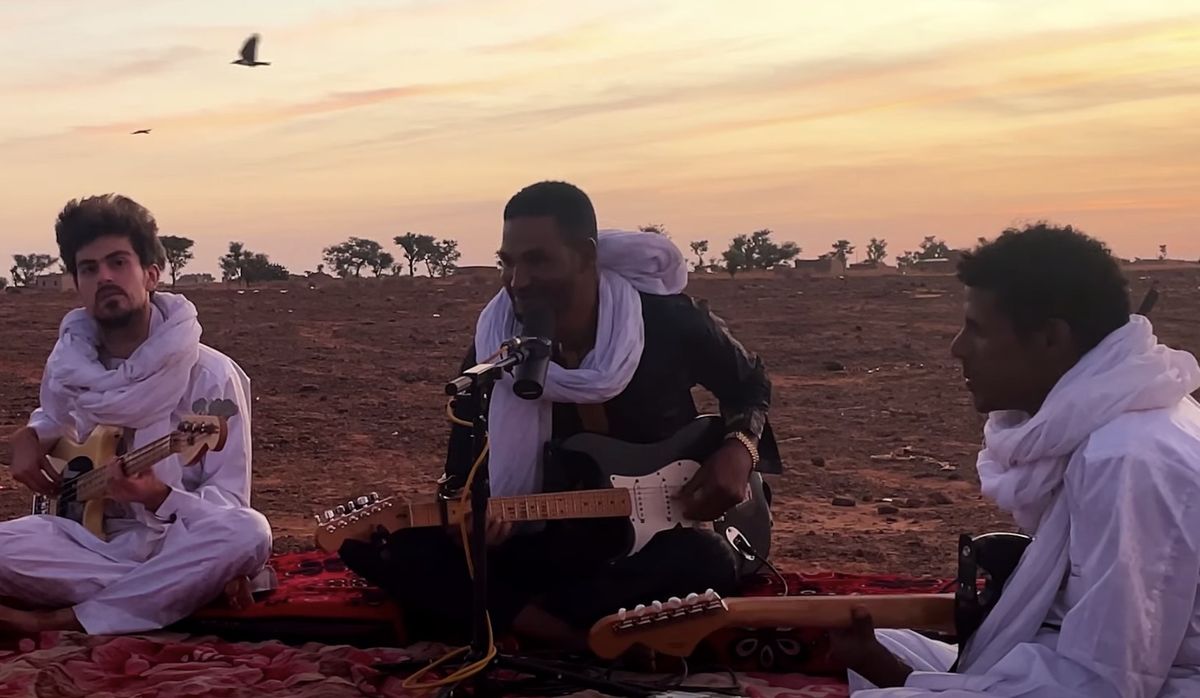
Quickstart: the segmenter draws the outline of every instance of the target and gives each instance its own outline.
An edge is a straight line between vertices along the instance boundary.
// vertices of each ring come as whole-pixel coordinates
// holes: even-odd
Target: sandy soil
[[[973,464],[983,419],[973,412],[948,348],[959,321],[961,294],[952,277],[880,277],[847,279],[695,279],[689,291],[708,300],[746,345],[763,355],[775,384],[772,417],[785,460],[786,474],[776,482],[775,560],[790,568],[951,575],[957,534],[1011,528],[1011,522],[979,497]],[[311,514],[348,497],[372,490],[416,495],[430,491],[445,452],[444,384],[455,372],[478,311],[495,289],[487,279],[436,281],[405,278],[332,285],[315,290],[297,286],[190,291],[205,327],[204,341],[238,360],[254,381],[255,505],[272,520],[280,549],[310,546]],[[0,293],[0,433],[22,424],[37,402],[39,378],[62,314],[74,304],[70,293]],[[1153,271],[1163,294],[1153,315],[1161,338],[1175,347],[1200,351],[1200,271]],[[26,513],[30,496],[0,469],[0,519]],[[1132,281],[1134,300],[1141,299],[1151,280],[1136,273]],[[879,513],[882,498],[904,499],[893,513]],[[856,506],[832,506],[835,496],[851,497]],[[0,445],[0,462],[8,462],[8,445]]]

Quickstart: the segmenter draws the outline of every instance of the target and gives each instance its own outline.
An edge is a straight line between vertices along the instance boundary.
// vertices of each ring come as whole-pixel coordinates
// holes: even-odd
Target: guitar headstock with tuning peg
[[[642,644],[660,653],[681,657],[689,656],[703,638],[724,626],[724,616],[729,609],[718,593],[710,589],[702,594],[691,593],[685,598],[672,597],[665,602],[655,601],[649,605],[639,605],[631,610],[622,608],[616,613],[602,619],[593,626],[589,635],[589,644],[594,653],[604,659],[613,659],[623,654],[635,644]]]
[[[393,496],[381,497],[375,491],[346,501],[313,516],[317,525],[315,535],[317,546],[328,552],[336,552],[347,538],[367,538],[375,527],[384,524],[382,514],[387,513],[392,514],[387,520],[388,528],[397,526],[396,517],[401,513],[395,509],[402,501]]]

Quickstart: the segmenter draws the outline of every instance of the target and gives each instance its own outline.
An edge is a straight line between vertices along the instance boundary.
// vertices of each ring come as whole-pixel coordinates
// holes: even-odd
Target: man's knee
[[[685,580],[698,587],[700,592],[710,587],[724,594],[735,589],[737,581],[737,562],[732,548],[717,535],[710,531],[694,529],[682,529],[659,534],[665,536],[660,551],[655,551],[655,555],[667,569],[666,578],[674,580]]]
[[[204,537],[212,540],[223,548],[226,555],[244,560],[251,566],[261,567],[270,557],[273,541],[271,527],[266,517],[256,510],[246,507],[239,507],[222,510],[200,520],[191,528]]]

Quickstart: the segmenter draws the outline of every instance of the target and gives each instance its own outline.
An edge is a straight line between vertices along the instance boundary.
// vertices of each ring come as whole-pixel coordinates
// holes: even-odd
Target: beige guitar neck
[[[628,492],[622,489],[604,489],[494,498],[489,501],[488,513],[503,522],[514,522],[588,518],[627,517],[631,512],[631,502]],[[438,526],[442,524],[442,512],[439,503],[422,502],[410,505],[412,527]],[[470,504],[455,500],[446,504],[448,521],[453,524],[463,521],[470,512]]]
[[[842,628],[849,627],[851,620],[851,608],[861,605],[870,613],[875,627],[920,629],[952,633],[954,629],[954,594],[897,594],[891,595],[782,597],[749,597],[724,599],[729,610],[726,616],[726,627],[789,627]]]

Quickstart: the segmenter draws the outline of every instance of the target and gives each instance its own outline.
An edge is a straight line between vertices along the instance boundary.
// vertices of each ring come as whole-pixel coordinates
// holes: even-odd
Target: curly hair
[[[958,278],[965,286],[994,292],[1001,310],[1010,318],[1018,332],[1025,335],[1044,326],[1052,319],[1061,319],[1070,327],[1081,352],[1090,351],[1108,335],[1128,322],[1131,310],[1127,281],[1117,260],[1103,243],[1070,226],[1058,227],[1045,222],[1037,222],[1020,229],[1008,228],[996,239],[963,254],[958,266]]]
[[[72,276],[77,275],[76,256],[81,248],[104,236],[120,236],[127,237],[143,268],[156,264],[161,268],[165,267],[166,258],[165,251],[158,237],[158,226],[152,214],[144,207],[127,197],[112,193],[71,200],[58,215],[55,226],[56,239],[62,261]]]

